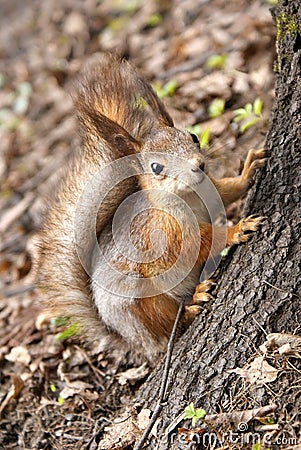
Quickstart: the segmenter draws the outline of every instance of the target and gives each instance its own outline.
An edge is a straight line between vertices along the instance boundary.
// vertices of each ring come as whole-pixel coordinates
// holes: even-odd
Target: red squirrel
[[[151,87],[130,63],[112,54],[105,54],[97,57],[89,64],[75,87],[74,103],[78,113],[82,138],[82,147],[65,170],[54,197],[49,205],[40,239],[39,275],[44,294],[44,303],[51,317],[65,317],[90,339],[97,340],[106,335],[110,346],[123,342],[124,348],[152,363],[165,348],[177,313],[180,299],[185,299],[185,307],[180,326],[185,328],[199,311],[199,303],[208,297],[209,281],[198,284],[202,267],[211,254],[218,254],[224,247],[247,241],[261,223],[261,218],[249,217],[230,227],[212,225],[206,205],[213,193],[225,207],[245,194],[249,188],[254,171],[265,164],[265,151],[261,150],[249,150],[241,176],[233,178],[215,179],[209,172],[206,154],[201,149],[196,136],[175,127],[169,114]]]

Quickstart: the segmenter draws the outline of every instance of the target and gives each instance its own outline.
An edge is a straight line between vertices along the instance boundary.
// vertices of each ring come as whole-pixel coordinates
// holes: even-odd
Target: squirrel
[[[265,153],[263,149],[249,151],[241,175],[233,178],[215,179],[209,171],[207,157],[200,147],[197,136],[175,127],[170,116],[152,88],[129,62],[113,54],[107,53],[95,57],[87,66],[74,89],[74,103],[78,114],[83,145],[65,169],[53,198],[50,203],[39,239],[39,283],[43,288],[45,305],[51,317],[65,317],[89,339],[100,340],[106,335],[109,349],[122,343],[124,350],[132,353],[138,362],[143,358],[152,364],[166,347],[178,309],[180,299],[185,299],[185,307],[180,324],[183,330],[200,311],[200,302],[209,298],[210,281],[199,282],[201,269],[211,255],[216,255],[227,246],[246,242],[261,223],[261,217],[248,217],[229,227],[212,225],[212,217],[216,212],[216,203],[226,207],[248,192],[255,169],[265,166]]]

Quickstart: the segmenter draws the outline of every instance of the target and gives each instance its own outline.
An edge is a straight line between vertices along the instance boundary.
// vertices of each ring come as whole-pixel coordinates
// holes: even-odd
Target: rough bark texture
[[[270,158],[266,167],[258,177],[246,204],[246,214],[259,214],[267,218],[262,230],[247,244],[234,249],[219,272],[217,286],[214,293],[215,300],[204,306],[204,310],[177,344],[172,363],[168,401],[162,412],[156,439],[152,438],[147,448],[188,448],[188,444],[180,443],[174,436],[167,439],[165,431],[173,420],[191,402],[210,413],[251,408],[275,402],[278,406],[276,417],[281,426],[286,427],[288,422],[300,423],[300,416],[295,416],[295,408],[301,410],[301,389],[293,386],[299,384],[300,373],[292,370],[282,372],[274,383],[262,387],[246,386],[238,375],[228,373],[229,369],[243,366],[265,339],[265,333],[280,332],[300,334],[300,249],[299,245],[300,225],[300,170],[301,164],[300,141],[301,117],[301,0],[287,1],[282,0],[273,13],[276,25],[277,38],[276,83],[276,96],[270,128],[265,145],[270,152]],[[154,409],[162,373],[162,364],[142,388],[139,399],[145,408]],[[299,362],[294,359],[293,364],[297,366]],[[177,425],[173,431],[177,435]],[[200,444],[195,448],[205,448]],[[297,425],[294,430],[300,433]],[[282,448],[278,445],[269,448]]]

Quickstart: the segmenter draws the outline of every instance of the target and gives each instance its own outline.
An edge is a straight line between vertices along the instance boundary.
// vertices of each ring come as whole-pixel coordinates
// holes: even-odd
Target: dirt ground
[[[41,225],[45,203],[51,183],[70,151],[79,145],[76,119],[69,93],[72,89],[72,80],[86,59],[96,51],[115,50],[129,58],[165,97],[164,101],[177,126],[185,127],[197,125],[196,134],[210,128],[209,151],[212,156],[212,165],[218,177],[237,173],[248,148],[263,146],[274,95],[273,63],[275,56],[275,31],[270,12],[271,2],[264,0],[238,0],[231,2],[220,0],[168,0],[144,2],[140,0],[46,0],[2,0],[0,6],[0,236],[0,449],[96,449],[103,430],[118,409],[128,404],[147,376],[147,368],[130,380],[123,375],[127,365],[117,365],[106,355],[59,335],[64,328],[54,321],[44,321],[39,291],[35,289],[33,265],[36,253],[34,238]],[[258,98],[264,103],[261,114],[250,112],[244,123],[254,120],[245,132],[239,122],[235,122],[235,110],[253,102]],[[240,203],[229,211],[229,219],[235,219],[241,210]],[[166,82],[174,80],[173,88],[167,89]]]

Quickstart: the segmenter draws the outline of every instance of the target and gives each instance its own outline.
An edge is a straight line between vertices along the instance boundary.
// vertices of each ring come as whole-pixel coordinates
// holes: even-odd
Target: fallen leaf
[[[93,387],[92,385],[81,381],[74,381],[76,382],[71,382],[65,387],[63,389],[60,393],[60,397],[64,398],[62,399],[68,399],[66,398],[72,397],[77,394],[85,395],[86,391],[86,389],[92,389]]]
[[[144,364],[136,368],[132,368],[125,371],[117,375],[118,380],[121,385],[125,385],[128,382],[136,382],[136,381],[144,378],[148,375],[149,371],[149,369],[145,363]]]
[[[146,423],[146,417],[138,420],[138,416],[136,410],[132,408],[126,408],[124,412],[121,417],[115,420],[112,424],[105,428],[105,434],[103,439],[99,443],[97,448],[102,449],[108,448],[116,450],[122,450],[126,448],[135,442],[141,436],[142,432],[139,428],[137,421],[144,424]],[[143,415],[147,413],[143,413]]]
[[[259,348],[263,354],[270,352],[277,352],[281,355],[289,356],[293,356],[297,358],[301,358],[301,337],[297,335],[288,334],[284,333],[272,333],[267,335],[267,339]]]
[[[265,383],[269,383],[276,380],[278,373],[277,369],[276,369],[265,361],[265,356],[261,356],[254,359],[251,363],[247,365],[243,368],[238,368],[227,371],[230,373],[235,373],[246,379],[251,384],[261,385]]]
[[[206,415],[204,422],[211,427],[218,430],[219,432],[223,431],[224,433],[230,429],[234,431],[239,431],[244,432],[248,430],[248,425],[252,420],[262,418],[271,415],[277,408],[276,404],[272,404],[261,407],[253,409],[240,411],[233,411],[230,413],[223,413],[210,415]]]
[[[18,346],[13,348],[12,348],[9,354],[5,356],[5,357],[8,361],[21,363],[27,366],[28,366],[31,360],[31,357],[26,347],[22,346]]]
[[[12,382],[13,380],[12,386],[10,390],[7,394],[7,395],[3,401],[0,406],[0,413],[2,412],[11,400],[17,398],[20,394],[24,387],[24,383],[22,379],[17,375],[12,375]]]

